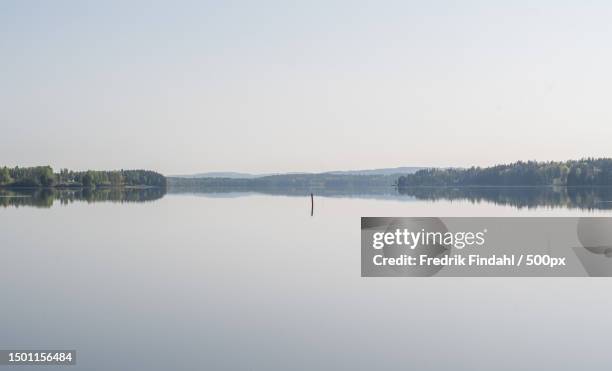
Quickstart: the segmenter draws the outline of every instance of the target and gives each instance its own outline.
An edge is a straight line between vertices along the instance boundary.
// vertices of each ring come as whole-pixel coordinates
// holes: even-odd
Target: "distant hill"
[[[215,178],[238,179],[251,179],[265,177],[275,175],[315,175],[319,174],[340,175],[399,175],[412,174],[423,169],[428,169],[425,167],[397,167],[395,168],[387,168],[363,170],[353,170],[333,171],[321,173],[302,173],[298,172],[282,173],[255,174],[236,172],[209,172],[186,175],[175,175],[170,177],[177,178],[193,179],[204,178]]]
[[[366,170],[341,171],[337,171],[327,172],[327,174],[344,175],[385,175],[408,174],[412,174],[420,170],[427,169],[426,167],[398,167],[394,168],[386,168]]]
[[[178,178],[188,178],[186,179],[195,178],[217,178],[238,179],[250,179],[258,177],[265,176],[266,174],[259,175],[255,174],[244,173],[236,172],[205,172],[207,173],[202,173],[187,175],[174,175],[171,177]]]
[[[191,187],[207,189],[217,189],[230,188],[255,191],[255,190],[275,188],[310,189],[319,189],[323,188],[332,189],[361,189],[365,187],[393,187],[396,183],[401,174],[345,174],[322,173],[318,174],[281,174],[250,178],[186,178],[168,177],[168,184],[172,187]]]

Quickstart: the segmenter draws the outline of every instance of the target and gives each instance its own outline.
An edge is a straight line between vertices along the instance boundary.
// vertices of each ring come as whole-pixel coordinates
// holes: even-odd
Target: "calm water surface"
[[[606,350],[612,331],[612,283],[611,279],[575,278],[360,278],[360,216],[612,216],[606,205],[607,191],[596,191],[577,197],[557,193],[550,202],[550,194],[513,198],[506,194],[478,197],[443,195],[427,197],[389,192],[321,192],[315,195],[315,213],[311,218],[309,193],[296,191],[203,193],[175,190],[167,194],[130,195],[34,194],[0,193],[0,243],[2,254],[0,348],[76,348],[79,357],[75,370],[511,370],[610,370],[612,359]]]

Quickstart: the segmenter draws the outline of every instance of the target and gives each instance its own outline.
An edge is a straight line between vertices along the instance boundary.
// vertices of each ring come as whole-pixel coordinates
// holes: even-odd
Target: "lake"
[[[393,189],[363,190],[314,190],[314,216],[310,214],[310,190],[217,190],[208,193],[197,189],[68,191],[0,192],[0,242],[3,260],[0,278],[2,291],[0,348],[77,349],[77,370],[576,370],[609,370],[612,362],[605,348],[611,336],[612,281],[600,278],[360,278],[360,216],[612,216],[612,193],[609,188],[556,189],[552,188],[472,189],[416,189],[400,193]],[[45,369],[23,366],[19,369]]]

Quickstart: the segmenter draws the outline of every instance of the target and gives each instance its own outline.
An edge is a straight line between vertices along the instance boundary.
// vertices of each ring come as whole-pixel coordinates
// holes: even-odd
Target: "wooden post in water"
[[[314,200],[313,193],[311,193],[311,216],[313,216],[314,208]]]

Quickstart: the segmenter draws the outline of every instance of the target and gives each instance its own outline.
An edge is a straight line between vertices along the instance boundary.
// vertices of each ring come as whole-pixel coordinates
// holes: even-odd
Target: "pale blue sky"
[[[13,165],[47,164],[78,169],[151,168],[169,174],[227,170],[253,172],[314,171],[402,166],[452,166],[485,165],[522,159],[559,160],[589,156],[612,156],[609,140],[612,136],[612,22],[612,5],[605,1],[507,1],[347,2],[319,1],[130,2],[126,1],[0,1],[0,164]]]

